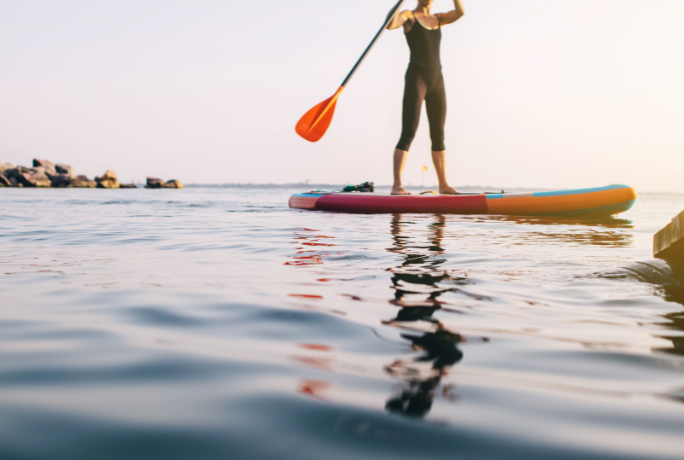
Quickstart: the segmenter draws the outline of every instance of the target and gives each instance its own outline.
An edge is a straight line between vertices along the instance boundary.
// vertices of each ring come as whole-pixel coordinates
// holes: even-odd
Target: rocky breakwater
[[[76,175],[73,167],[63,164],[55,164],[46,160],[33,159],[33,167],[16,166],[12,164],[0,162],[0,187],[41,187],[64,188],[104,188],[108,189],[129,188],[137,188],[136,184],[121,184],[118,180],[116,173],[108,169],[103,175],[92,180],[84,175]],[[155,178],[148,178],[146,188],[184,188],[183,184],[176,180],[164,182]]]
[[[93,188],[97,186],[96,182],[83,175],[76,175],[72,166],[61,164],[55,164],[46,160],[34,159],[32,167],[16,166],[6,163],[0,162],[0,186],[11,187],[44,187],[63,188],[67,187],[84,188]]]

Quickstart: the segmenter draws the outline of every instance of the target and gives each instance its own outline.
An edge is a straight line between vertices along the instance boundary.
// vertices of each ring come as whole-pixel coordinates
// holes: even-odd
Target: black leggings
[[[425,101],[432,143],[432,151],[442,151],[446,150],[444,143],[444,129],[446,118],[446,95],[444,81],[441,73],[429,88],[421,76],[409,67],[405,79],[405,90],[403,103],[402,134],[396,149],[408,151],[415,136],[418,127],[423,100]]]

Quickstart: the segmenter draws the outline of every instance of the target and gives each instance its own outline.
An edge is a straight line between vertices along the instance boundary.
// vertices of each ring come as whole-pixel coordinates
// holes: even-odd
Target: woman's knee
[[[400,139],[396,147],[396,149],[408,152],[412,143],[414,139],[415,135],[403,135]]]
[[[432,151],[438,151],[436,152],[444,151],[446,150],[445,145],[445,137],[443,131],[442,132],[436,133],[431,133],[432,147]]]

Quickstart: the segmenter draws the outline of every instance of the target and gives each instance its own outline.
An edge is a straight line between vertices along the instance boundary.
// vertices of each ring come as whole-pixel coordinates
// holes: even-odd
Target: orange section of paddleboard
[[[525,215],[555,213],[578,211],[606,206],[635,200],[637,196],[635,190],[630,187],[600,191],[589,193],[582,193],[557,196],[535,196],[531,193],[524,196],[512,196],[487,200],[488,214],[515,215]]]

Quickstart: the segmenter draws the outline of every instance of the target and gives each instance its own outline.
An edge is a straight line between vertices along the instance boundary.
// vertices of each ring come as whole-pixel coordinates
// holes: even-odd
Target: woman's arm
[[[455,22],[459,19],[464,16],[464,8],[461,0],[454,0],[454,6],[455,6],[454,10],[444,13],[439,13],[440,19],[442,25],[446,25],[451,24]]]
[[[411,17],[409,10],[395,13],[394,17],[387,27],[388,30],[396,29],[404,25]],[[388,15],[389,18],[389,15],[391,12]]]

